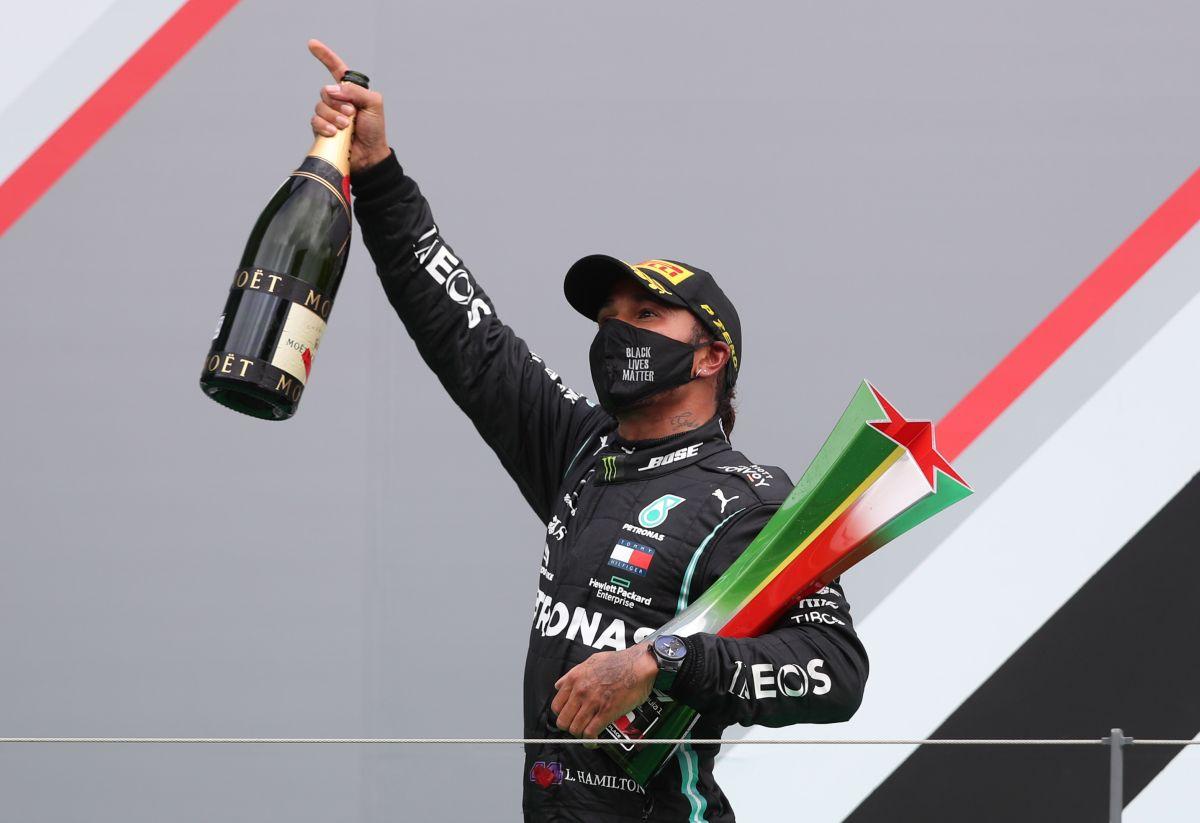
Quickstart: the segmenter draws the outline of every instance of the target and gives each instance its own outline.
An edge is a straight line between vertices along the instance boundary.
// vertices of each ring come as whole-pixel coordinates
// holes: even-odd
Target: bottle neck
[[[354,119],[352,115],[350,126],[338,130],[334,136],[329,137],[321,135],[317,136],[307,156],[323,159],[338,169],[343,176],[348,176],[350,171],[350,151],[354,125]]]

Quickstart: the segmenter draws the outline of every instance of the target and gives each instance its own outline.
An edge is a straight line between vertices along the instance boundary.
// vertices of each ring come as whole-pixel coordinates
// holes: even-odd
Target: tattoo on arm
[[[632,660],[624,656],[614,656],[603,660],[594,667],[595,683],[608,691],[614,688],[628,689],[637,686],[637,679]]]

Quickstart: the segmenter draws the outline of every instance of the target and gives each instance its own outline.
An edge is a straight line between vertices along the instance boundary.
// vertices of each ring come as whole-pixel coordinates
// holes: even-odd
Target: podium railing
[[[1120,728],[1113,728],[1108,735],[1098,738],[1052,739],[1001,738],[801,740],[776,738],[756,739],[703,739],[655,740],[656,744],[791,746],[796,745],[839,746],[913,745],[922,746],[1105,746],[1110,748],[1109,823],[1121,823],[1124,789],[1124,750],[1133,746],[1178,746],[1200,745],[1200,739],[1149,739],[1126,736]],[[0,746],[14,744],[69,745],[386,745],[575,745],[592,746],[619,745],[617,740],[589,740],[570,738],[301,738],[175,737],[0,737]]]

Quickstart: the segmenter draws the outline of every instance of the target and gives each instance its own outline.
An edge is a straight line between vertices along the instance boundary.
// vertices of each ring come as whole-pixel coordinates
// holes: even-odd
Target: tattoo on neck
[[[697,428],[699,425],[693,412],[688,411],[675,415],[669,418],[672,429],[676,431],[687,430]]]

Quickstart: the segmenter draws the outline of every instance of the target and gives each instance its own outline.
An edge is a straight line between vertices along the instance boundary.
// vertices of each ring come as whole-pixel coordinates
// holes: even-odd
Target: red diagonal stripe
[[[1200,173],[1199,169],[1177,190],[960,401],[937,425],[938,450],[949,460],[953,460],[1007,408],[1188,231],[1200,221]]]
[[[115,123],[151,88],[236,4],[238,0],[189,0],[168,20],[0,186],[0,237]]]
[[[939,452],[952,461],[1018,397],[1200,219],[1200,171],[1196,172],[954,407],[937,425]],[[0,235],[4,234],[71,166],[235,5],[238,0],[189,0],[0,186]]]

